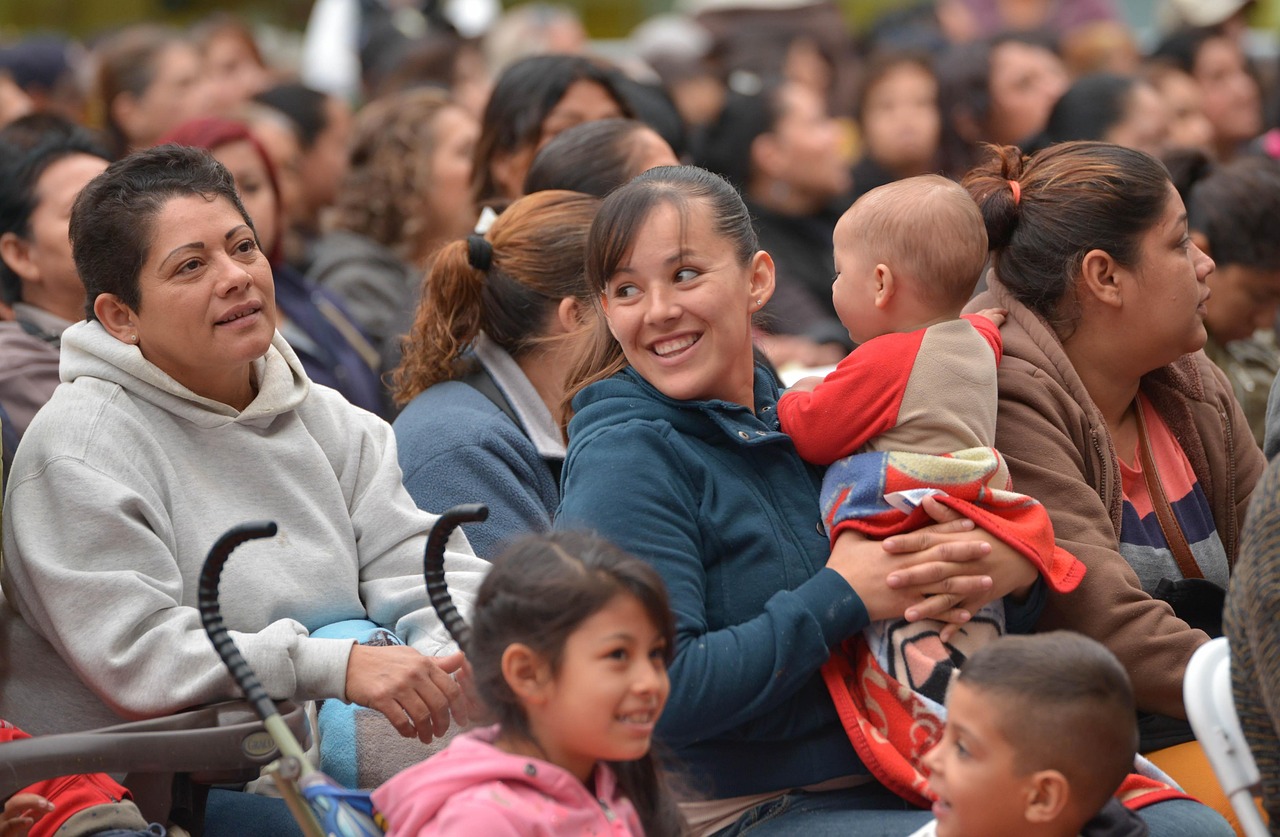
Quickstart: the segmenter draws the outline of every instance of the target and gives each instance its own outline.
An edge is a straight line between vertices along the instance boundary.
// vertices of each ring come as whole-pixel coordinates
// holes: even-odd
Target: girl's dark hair
[[[608,605],[617,596],[631,596],[639,603],[666,644],[667,663],[674,653],[675,627],[663,581],[652,567],[599,537],[581,532],[557,532],[527,536],[512,543],[497,557],[479,590],[471,623],[471,638],[467,653],[472,666],[477,694],[495,716],[503,732],[534,741],[523,706],[502,673],[502,655],[512,643],[524,644],[549,663],[553,673],[559,672],[567,639],[582,623]],[[621,789],[637,809],[645,834],[667,835],[684,833],[686,827],[652,753],[633,762],[612,762]]]
[[[514,358],[520,356],[545,339],[547,323],[562,299],[575,297],[585,309],[591,296],[581,273],[588,228],[600,204],[599,198],[575,192],[555,190],[538,192],[518,200],[499,216],[485,237],[491,252],[488,266],[477,267],[469,257],[469,239],[454,240],[437,253],[403,353],[403,361],[395,372],[395,400],[403,405],[434,384],[463,376],[467,368],[463,356],[480,331]]]
[[[496,157],[536,145],[540,140],[543,122],[576,81],[590,81],[602,86],[617,103],[624,116],[633,117],[633,111],[615,82],[617,72],[607,65],[588,57],[568,55],[536,55],[514,62],[503,71],[490,95],[481,120],[481,134],[476,144],[472,180],[473,194],[477,205],[502,197],[501,189],[493,177],[490,164]]]
[[[750,185],[752,172],[752,146],[757,137],[772,132],[784,115],[783,91],[786,83],[779,78],[765,82],[758,91],[746,92],[730,91],[726,96],[719,115],[703,132],[693,150],[693,158],[696,165],[720,175],[740,191],[746,193]]]
[[[1271,271],[1280,270],[1280,163],[1265,157],[1243,157],[1224,165],[1215,165],[1203,151],[1187,149],[1169,153],[1165,161],[1187,208],[1189,228],[1205,235],[1209,243],[1208,251],[1219,266],[1237,264],[1250,268]]]
[[[627,363],[620,346],[609,331],[600,298],[608,282],[634,247],[636,236],[656,207],[667,205],[675,207],[687,226],[694,204],[700,204],[712,221],[714,234],[730,241],[739,264],[746,265],[760,247],[748,210],[739,193],[722,176],[695,166],[666,166],[649,169],[611,193],[603,202],[590,228],[585,257],[586,280],[596,312],[591,333],[587,334],[567,377],[563,413],[566,422],[572,414],[571,403],[574,396],[591,383],[608,378],[625,368]]]
[[[158,214],[172,198],[199,196],[211,202],[221,197],[233,205],[250,229],[254,226],[239,198],[232,175],[205,150],[169,144],[136,152],[112,164],[81,191],[73,206],[69,227],[74,262],[86,291],[86,318],[97,319],[92,306],[99,294],[110,293],[135,311],[140,309],[140,273],[153,241]]]
[[[1138,260],[1142,236],[1159,221],[1170,197],[1170,178],[1163,164],[1146,153],[1111,144],[1095,142],[1069,142],[1050,147],[1028,159],[1016,146],[988,147],[990,158],[967,174],[963,182],[980,207],[987,228],[995,273],[1016,299],[1047,320],[1061,338],[1068,336],[1078,317],[1075,283],[1085,255],[1092,249],[1102,249],[1123,266],[1133,266]],[[1018,181],[1021,199],[1016,200],[1009,181]]]
[[[29,238],[31,234],[30,219],[37,207],[36,186],[41,177],[52,165],[70,156],[83,154],[110,160],[108,153],[88,131],[61,117],[43,113],[23,117],[0,129],[0,234],[13,233],[20,238]],[[21,279],[0,258],[0,298],[9,303],[21,300]]]
[[[636,136],[640,130],[653,130],[645,123],[632,119],[606,119],[584,123],[565,130],[539,150],[526,176],[523,188],[526,195],[545,190],[560,189],[575,191],[602,198],[637,174]]]

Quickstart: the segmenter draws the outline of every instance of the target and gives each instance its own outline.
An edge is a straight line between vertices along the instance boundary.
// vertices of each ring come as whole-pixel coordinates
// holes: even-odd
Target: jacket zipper
[[[1091,428],[1091,437],[1099,463],[1100,495],[1107,507],[1108,515],[1111,519],[1114,528],[1115,524],[1107,477],[1107,458],[1103,452],[1096,428]]]

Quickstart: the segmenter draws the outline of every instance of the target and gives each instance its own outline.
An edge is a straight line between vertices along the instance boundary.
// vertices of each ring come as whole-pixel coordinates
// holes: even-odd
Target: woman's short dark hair
[[[1098,248],[1126,267],[1137,263],[1143,236],[1160,221],[1172,189],[1168,172],[1162,163],[1144,152],[1106,143],[1081,141],[1058,144],[1027,158],[1016,146],[988,147],[989,158],[966,175],[963,182],[980,207],[987,228],[995,272],[999,280],[1019,301],[1047,320],[1063,338],[1071,331],[1078,316],[1075,286],[1086,253]],[[1010,181],[1018,182],[1020,197],[1015,197]]]
[[[652,130],[645,123],[632,119],[613,118],[576,125],[559,134],[538,151],[526,177],[523,188],[525,194],[554,189],[570,190],[602,198],[636,175],[636,134],[643,130]]]
[[[86,291],[86,318],[96,320],[93,306],[98,294],[109,293],[134,310],[140,310],[140,273],[153,241],[157,216],[170,199],[197,195],[211,202],[222,197],[234,206],[250,229],[254,226],[238,195],[232,175],[205,150],[175,145],[162,145],[134,153],[114,163],[84,188],[73,205],[69,228],[73,258]]]
[[[87,130],[64,118],[44,113],[19,118],[0,131],[0,234],[13,233],[22,239],[31,236],[30,219],[37,207],[36,185],[46,170],[61,159],[80,154],[109,159],[107,151]],[[21,300],[21,279],[0,258],[0,297],[9,303]]]
[[[617,71],[605,64],[587,57],[567,55],[536,55],[514,62],[504,70],[492,91],[481,120],[481,134],[476,144],[472,179],[473,193],[478,204],[501,196],[501,191],[491,172],[491,163],[495,158],[536,144],[540,139],[543,123],[574,82],[589,81],[602,86],[617,103],[625,116],[633,116],[631,107],[615,83]]]

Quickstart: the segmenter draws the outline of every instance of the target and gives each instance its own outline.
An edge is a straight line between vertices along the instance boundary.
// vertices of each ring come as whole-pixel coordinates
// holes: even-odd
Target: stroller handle
[[[441,514],[430,530],[424,552],[424,575],[429,601],[462,651],[466,652],[470,642],[470,629],[452,601],[446,583],[444,565],[444,552],[449,537],[460,524],[468,522],[481,522],[487,519],[489,512],[487,506],[480,504],[465,504],[452,507]]]
[[[250,666],[240,653],[223,621],[218,598],[218,586],[221,572],[232,551],[244,542],[255,539],[273,537],[277,532],[277,523],[267,521],[241,524],[226,531],[211,548],[201,572],[198,588],[198,607],[203,625],[215,649],[255,710],[264,721],[277,713],[277,709]]]

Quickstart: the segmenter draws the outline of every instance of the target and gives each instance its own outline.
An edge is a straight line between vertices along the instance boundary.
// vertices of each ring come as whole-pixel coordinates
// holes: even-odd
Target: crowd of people
[[[200,625],[196,584],[207,549],[232,525],[267,517],[280,533],[245,546],[222,579],[223,617],[271,697],[317,703],[320,765],[373,792],[390,834],[528,833],[944,835],[1231,835],[1233,817],[1187,722],[1181,687],[1189,658],[1211,636],[1230,636],[1245,727],[1259,747],[1267,812],[1280,818],[1275,617],[1276,472],[1263,455],[1280,449],[1280,346],[1280,73],[1245,51],[1249,2],[1167,2],[1168,30],[1141,47],[1112,2],[939,0],[886,14],[855,37],[834,2],[698,2],[598,51],[569,9],[518,4],[479,31],[449,3],[403,8],[322,0],[297,55],[274,55],[246,23],[222,13],[184,29],[134,24],[80,43],[42,36],[0,45],[0,422],[5,480],[0,610],[0,741],[167,715],[238,693]],[[35,787],[4,802],[0,834],[159,834],[105,777]],[[445,579],[473,633],[462,649],[426,601],[422,549],[439,514],[460,503],[485,503],[491,516],[450,536]],[[286,807],[256,787],[210,790],[201,827],[210,836],[294,833]],[[334,706],[362,707],[351,745],[338,746]]]

